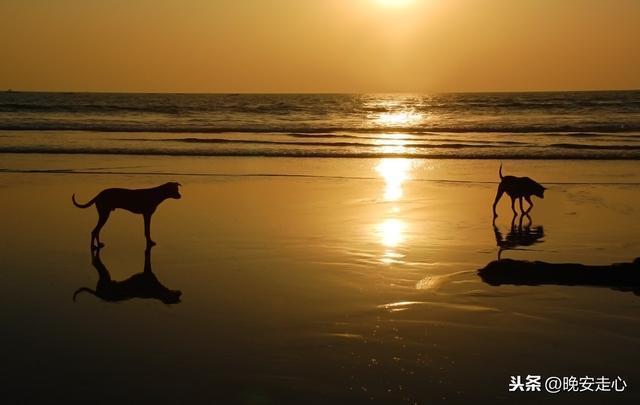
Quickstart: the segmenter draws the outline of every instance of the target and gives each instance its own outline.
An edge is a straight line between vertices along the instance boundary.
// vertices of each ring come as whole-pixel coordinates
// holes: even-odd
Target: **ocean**
[[[14,92],[0,92],[0,153],[163,155],[206,156],[367,157],[457,158],[480,159],[640,159],[640,91],[433,94],[193,94],[63,93]]]

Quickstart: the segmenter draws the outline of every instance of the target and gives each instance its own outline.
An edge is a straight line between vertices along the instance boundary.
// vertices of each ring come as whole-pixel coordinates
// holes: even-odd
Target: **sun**
[[[413,2],[413,0],[377,0],[378,3],[384,6],[393,7],[401,7],[406,6]]]

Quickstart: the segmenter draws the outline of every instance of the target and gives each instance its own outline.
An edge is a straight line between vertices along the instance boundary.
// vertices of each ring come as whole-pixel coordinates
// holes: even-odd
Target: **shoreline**
[[[84,150],[80,151],[69,150],[53,151],[32,150],[12,148],[5,148],[0,150],[0,154],[47,155],[73,155],[136,156],[217,157],[295,158],[306,159],[312,158],[327,159],[369,159],[390,158],[451,160],[539,160],[562,161],[640,161],[640,155],[627,157],[621,156],[614,157],[606,156],[543,156],[537,157],[533,155],[471,155],[467,156],[451,155],[392,153],[329,153],[315,152],[306,154],[296,153],[277,152],[277,154],[259,153],[252,154],[245,152],[231,153],[233,152],[210,153],[182,151],[178,152],[174,151],[135,152],[131,151],[123,152],[118,150],[108,151],[103,150],[93,151]]]

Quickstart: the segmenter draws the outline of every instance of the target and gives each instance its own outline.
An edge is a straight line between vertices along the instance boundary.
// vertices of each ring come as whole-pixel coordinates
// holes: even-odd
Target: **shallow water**
[[[332,400],[407,402],[478,400],[537,403],[548,396],[536,393],[508,393],[510,375],[577,376],[622,376],[632,389],[640,380],[637,345],[640,340],[640,297],[631,292],[581,286],[493,286],[483,282],[476,271],[497,258],[499,248],[489,209],[495,193],[498,161],[380,159],[157,158],[53,156],[6,155],[0,175],[0,208],[5,214],[1,239],[4,341],[3,394],[28,400],[82,401],[99,393],[98,403],[119,400],[176,402],[223,399],[252,403],[272,403],[303,398],[318,403]],[[629,262],[640,255],[639,180],[633,163],[614,162],[505,161],[505,173],[531,176],[549,187],[544,200],[535,199],[530,225],[512,228],[508,202],[501,201],[497,226],[505,258],[591,264]],[[106,186],[147,187],[171,180],[182,182],[183,199],[165,201],[154,216],[153,235],[158,244],[149,255],[154,274],[162,285],[182,292],[181,303],[168,305],[154,299],[132,299],[117,303],[104,302],[86,291],[71,299],[79,287],[95,288],[98,277],[88,248],[89,232],[97,220],[94,209],[80,210],[70,204],[71,193],[84,202]],[[142,219],[125,212],[115,212],[103,230],[100,260],[116,281],[143,271],[145,261]],[[566,402],[638,401],[638,392],[631,389],[623,393],[567,394],[556,397]]]
[[[498,159],[640,159],[640,91],[598,91],[588,92],[438,94],[131,94],[0,92],[0,154],[11,153],[214,156],[345,157],[392,157]]]

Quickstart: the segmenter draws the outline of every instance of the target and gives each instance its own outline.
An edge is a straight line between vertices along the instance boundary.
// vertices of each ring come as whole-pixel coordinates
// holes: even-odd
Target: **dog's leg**
[[[153,246],[157,244],[155,242],[151,240],[150,233],[151,215],[153,214],[144,214],[144,219],[145,235],[147,243],[147,246]]]
[[[100,255],[100,250],[95,248],[95,252],[92,253],[92,264],[97,271],[99,276],[98,286],[96,290],[100,289],[98,287],[102,285],[111,283],[112,279],[110,274],[108,270],[101,260]]]
[[[526,215],[524,212],[520,215],[518,226],[518,229],[521,234],[523,226],[523,221]],[[520,200],[521,206],[521,211],[522,209],[522,199]]]
[[[501,183],[498,187],[497,193],[493,204],[493,211],[494,221],[497,216],[498,216],[496,212],[496,207],[504,192]]]
[[[519,202],[521,214],[522,216],[525,212],[523,208],[523,197],[519,197]]]
[[[501,246],[501,245],[503,241],[503,237],[498,227],[497,227],[494,222],[493,226],[496,243],[497,246]]]
[[[98,216],[99,214],[98,222],[91,234],[92,238],[91,241],[91,245],[94,246],[98,249],[104,247],[104,244],[100,242],[99,235],[102,228],[109,218],[110,212],[109,210],[98,210]],[[93,244],[94,240],[96,243],[95,245]]]
[[[515,208],[515,198],[513,197],[511,197],[511,207],[514,214],[515,215],[517,215],[517,212]]]
[[[529,207],[526,212],[528,214],[531,210],[533,207],[533,203],[530,197],[531,196],[525,196],[526,201],[529,203]]]
[[[145,252],[144,273],[153,273],[152,269],[151,258],[151,252],[152,246],[147,246],[145,250]]]

